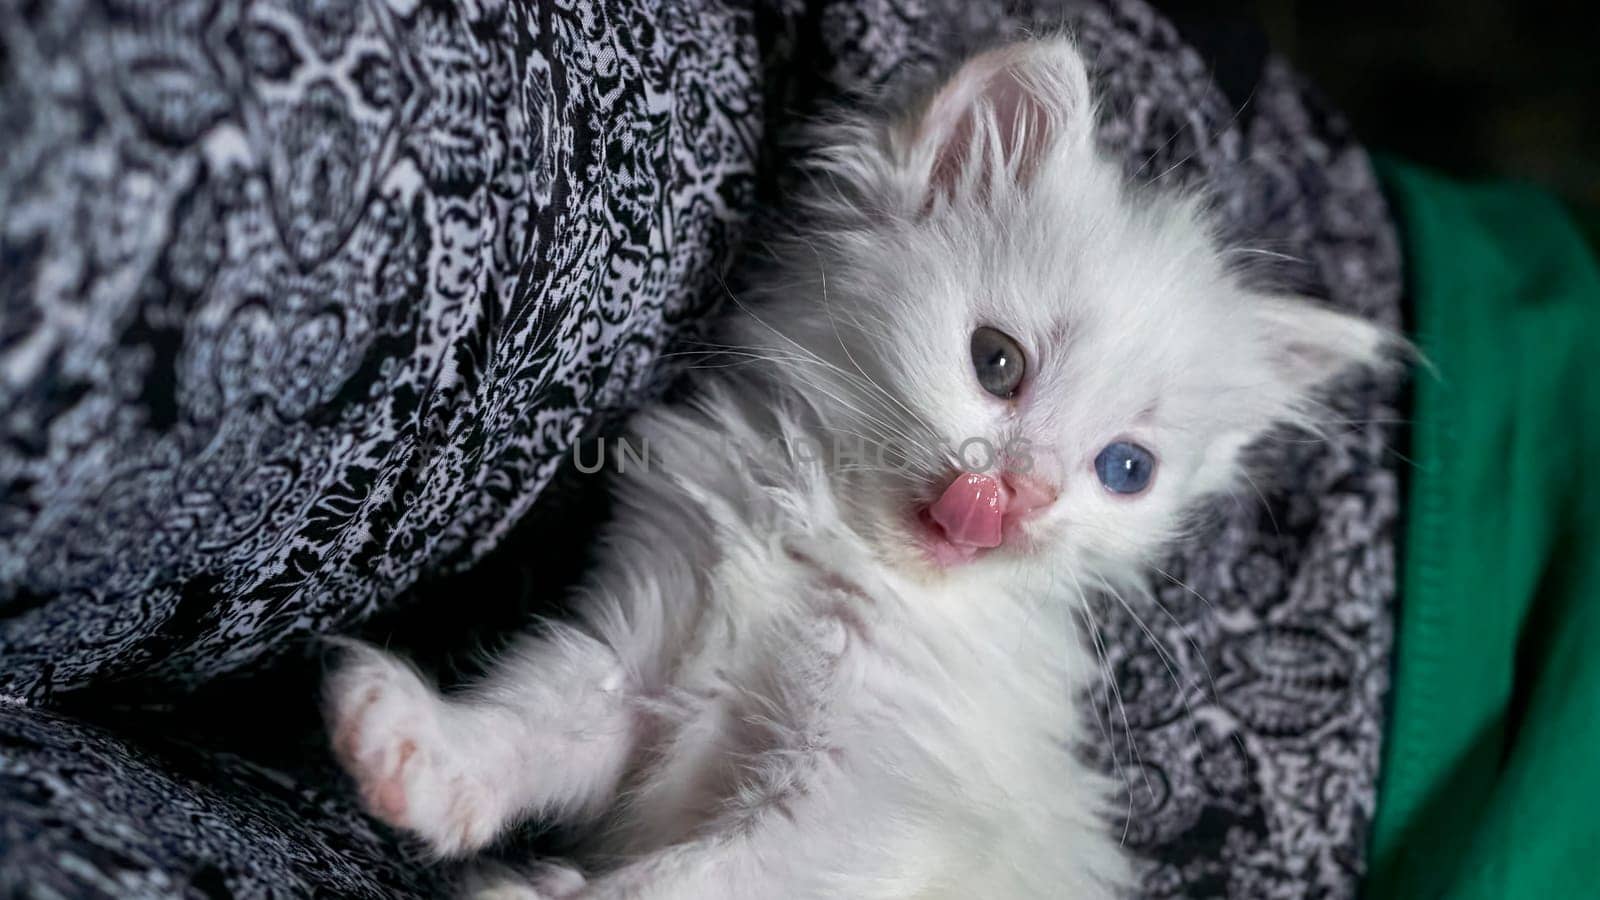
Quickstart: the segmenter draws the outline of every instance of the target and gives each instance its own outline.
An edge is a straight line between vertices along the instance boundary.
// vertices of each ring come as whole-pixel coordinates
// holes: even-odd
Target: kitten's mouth
[[[960,473],[934,502],[918,510],[916,518],[923,548],[937,566],[948,567],[963,564],[1006,543],[1008,534],[1016,531],[1016,523],[1054,502],[1057,496],[1056,489],[1037,479],[1016,473],[987,474]]]

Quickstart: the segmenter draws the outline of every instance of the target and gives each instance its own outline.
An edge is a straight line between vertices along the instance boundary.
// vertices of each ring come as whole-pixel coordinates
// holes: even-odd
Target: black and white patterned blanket
[[[314,711],[315,635],[353,630],[402,635],[425,656],[548,604],[580,562],[584,527],[602,513],[592,487],[563,504],[549,486],[574,443],[666,384],[663,350],[713,308],[740,236],[782,183],[798,122],[825,106],[918,77],[974,43],[1021,28],[1069,25],[1079,37],[1105,99],[1102,140],[1137,177],[1209,184],[1240,254],[1260,275],[1397,325],[1400,265],[1391,226],[1363,151],[1280,62],[1206,28],[1182,33],[1137,0],[1018,4],[1001,0],[679,0],[661,5],[612,0],[23,0],[0,4],[0,895],[35,897],[436,897],[448,878],[360,816],[322,749]],[[1128,787],[1127,841],[1148,856],[1146,891],[1154,897],[1346,897],[1356,892],[1374,796],[1395,587],[1396,458],[1384,452],[1400,388],[1367,383],[1343,398],[1332,438],[1265,444],[1259,495],[1220,508],[1202,543],[1163,568],[1159,609],[1102,611],[1115,692],[1098,697],[1108,739],[1095,750]]]

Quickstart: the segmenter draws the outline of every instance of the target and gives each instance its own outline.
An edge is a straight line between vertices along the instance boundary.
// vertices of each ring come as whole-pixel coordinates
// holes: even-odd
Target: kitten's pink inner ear
[[[980,199],[986,199],[996,183],[1010,182],[1024,187],[1035,172],[1050,140],[1054,122],[1044,100],[1024,82],[1011,52],[999,51],[968,63],[935,98],[919,129],[919,140],[936,144],[923,208],[929,212],[941,199],[948,200],[971,191]]]

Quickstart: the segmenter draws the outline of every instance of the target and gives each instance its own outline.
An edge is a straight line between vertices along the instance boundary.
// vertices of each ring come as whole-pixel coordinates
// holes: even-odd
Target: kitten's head
[[[1087,573],[1127,571],[1175,535],[1198,500],[1241,479],[1240,450],[1270,428],[1315,422],[1314,393],[1343,371],[1380,362],[1391,339],[1381,329],[1302,299],[1264,295],[1245,289],[1225,264],[1196,196],[1134,188],[1094,147],[1092,101],[1084,65],[1069,41],[1057,39],[1011,45],[966,62],[912,117],[893,124],[867,122],[837,126],[813,203],[819,225],[786,250],[775,297],[737,325],[740,340],[784,361],[778,373],[813,396],[824,431],[846,449],[867,438],[866,457],[837,458],[837,487],[859,525],[894,558],[933,569],[1042,557]]]

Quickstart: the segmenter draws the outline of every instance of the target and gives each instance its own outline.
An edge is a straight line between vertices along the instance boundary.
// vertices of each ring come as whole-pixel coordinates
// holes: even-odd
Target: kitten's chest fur
[[[752,422],[743,404],[731,401],[712,408],[719,430],[706,429],[702,411],[665,410],[643,426],[656,467],[633,481],[638,490],[668,493],[691,510],[683,536],[703,563],[696,611],[677,638],[662,688],[642,704],[651,738],[625,793],[629,801],[610,832],[615,845],[630,852],[671,844],[746,816],[762,815],[838,780],[819,776],[828,768],[852,769],[871,790],[828,799],[841,829],[899,814],[936,816],[946,827],[932,830],[949,846],[927,847],[929,830],[916,830],[915,845],[885,853],[888,834],[862,835],[862,845],[909,862],[906,878],[926,884],[919,896],[967,895],[980,883],[987,896],[1008,896],[996,877],[1038,879],[1055,868],[1036,859],[1018,869],[1015,857],[1042,854],[1067,831],[1082,833],[1081,847],[1107,845],[1100,813],[1106,785],[1073,755],[1083,732],[1074,697],[1092,671],[1067,604],[1021,572],[983,573],[932,583],[897,571],[843,521],[829,482],[819,469],[787,468],[740,456],[761,446],[739,436],[768,434],[769,415]],[[1108,848],[1103,866],[1079,866],[1076,874],[1122,866],[1121,855]],[[1015,895],[1038,896],[1019,883]]]

